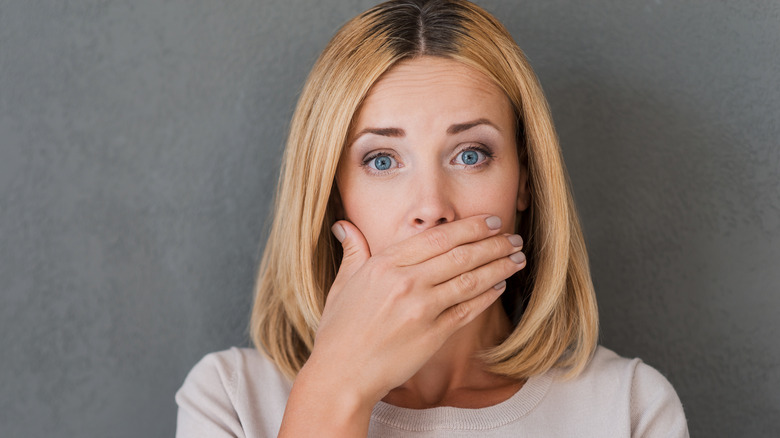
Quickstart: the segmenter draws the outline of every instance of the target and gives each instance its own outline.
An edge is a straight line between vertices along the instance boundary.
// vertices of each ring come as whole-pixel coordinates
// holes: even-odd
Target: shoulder
[[[687,426],[682,405],[673,387],[661,373],[638,358],[625,358],[604,347],[599,346],[582,374],[570,379],[565,378],[562,372],[555,372],[549,395],[557,406],[566,405],[568,410],[583,417],[600,418],[600,424],[593,426],[615,428],[629,432],[631,436],[688,437]]]
[[[601,384],[623,384],[630,383],[637,379],[641,381],[648,381],[662,386],[671,390],[671,386],[667,380],[662,374],[652,367],[646,364],[640,358],[626,358],[619,355],[613,351],[602,346],[598,346],[588,365],[583,373],[583,379]]]
[[[258,429],[256,436],[274,436],[278,428],[292,384],[265,355],[255,349],[234,347],[227,350],[207,354],[192,368],[175,397],[179,408],[177,424],[177,436],[195,436],[186,432],[192,430],[208,431],[214,436],[220,436],[220,432],[227,432],[227,436],[244,436],[247,429]]]
[[[258,381],[263,385],[275,383],[286,383],[287,379],[265,355],[253,348],[241,348],[233,347],[226,350],[210,353],[204,356],[192,369],[185,380],[183,388],[192,385],[204,384],[221,386],[228,394],[233,395],[237,394],[239,381]]]
[[[682,411],[681,404],[674,388],[664,375],[638,358],[625,358],[600,345],[596,351],[586,371],[586,378],[599,383],[601,387],[617,387],[630,392],[633,403],[638,404],[644,404],[647,409],[653,401],[665,401],[672,405],[678,405]],[[644,407],[638,405],[634,408]]]
[[[596,390],[600,393],[616,391],[630,391],[636,383],[648,383],[652,386],[667,390],[673,390],[666,378],[656,370],[638,358],[627,358],[620,356],[613,351],[602,346],[598,346],[588,364],[580,374],[570,379],[565,377],[562,369],[554,373],[556,383],[560,386],[568,389],[587,390]]]

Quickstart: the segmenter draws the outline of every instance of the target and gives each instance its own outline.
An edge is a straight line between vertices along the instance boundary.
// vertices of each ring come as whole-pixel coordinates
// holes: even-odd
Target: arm
[[[374,402],[364,400],[346,384],[339,384],[336,377],[342,375],[337,369],[330,372],[310,366],[308,362],[296,378],[285,411],[280,431],[279,437],[365,437],[368,431],[370,417]]]

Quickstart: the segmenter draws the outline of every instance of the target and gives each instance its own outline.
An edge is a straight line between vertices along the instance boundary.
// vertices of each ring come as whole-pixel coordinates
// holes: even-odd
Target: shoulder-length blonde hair
[[[333,190],[335,173],[352,122],[366,94],[379,77],[403,59],[424,56],[439,56],[457,60],[482,72],[506,92],[516,114],[518,155],[528,170],[532,204],[519,218],[520,233],[524,238],[528,264],[504,294],[503,304],[516,325],[512,333],[499,345],[481,354],[491,372],[515,378],[526,378],[554,367],[568,367],[571,376],[581,371],[594,351],[598,334],[598,315],[585,246],[548,106],[537,79],[525,57],[502,24],[480,7],[463,0],[442,1],[400,0],[379,4],[345,24],[327,45],[307,79],[292,120],[275,199],[273,222],[258,274],[250,330],[254,345],[269,356],[285,375],[293,379],[310,355],[327,292],[333,283],[341,258],[341,247],[329,231],[337,212],[338,193]]]

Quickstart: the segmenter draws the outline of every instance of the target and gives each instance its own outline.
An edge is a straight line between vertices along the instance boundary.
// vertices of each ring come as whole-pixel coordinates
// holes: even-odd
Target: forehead
[[[476,116],[493,118],[496,123],[511,123],[514,118],[511,104],[508,98],[495,82],[476,69],[456,60],[439,57],[427,56],[401,61],[385,73],[370,89],[357,115],[356,126],[379,123],[402,122],[404,118],[417,118],[421,112],[429,112],[434,118],[437,113],[446,112],[446,117],[461,118],[465,121]]]

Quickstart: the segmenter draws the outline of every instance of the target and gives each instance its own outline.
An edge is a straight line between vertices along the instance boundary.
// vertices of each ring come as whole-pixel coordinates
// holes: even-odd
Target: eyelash
[[[393,154],[386,152],[377,152],[370,154],[363,159],[361,166],[368,172],[376,175],[385,174],[393,168],[387,170],[383,170],[373,169],[370,165],[371,162],[377,158],[382,157],[388,157],[392,159],[397,162]]]
[[[465,147],[457,152],[456,157],[467,151],[475,151],[483,154],[486,158],[481,162],[474,165],[470,165],[462,164],[461,166],[465,168],[480,169],[486,165],[494,158],[494,154],[491,149],[483,145],[475,145],[471,146]],[[385,156],[390,158],[397,162],[397,161],[394,155],[388,152],[378,152],[367,155],[362,161],[361,166],[368,172],[379,175],[380,174],[385,174],[396,167],[386,170],[381,170],[373,169],[370,165],[371,162],[377,158]]]

